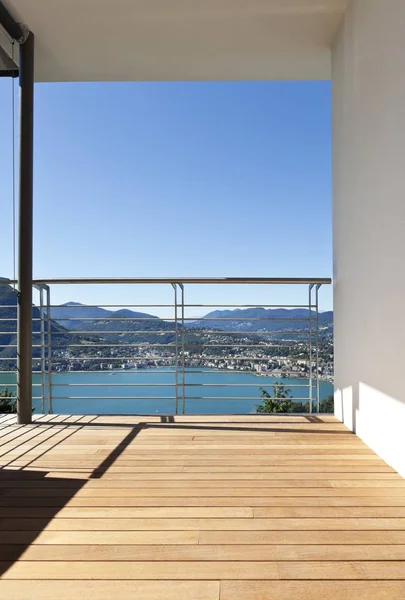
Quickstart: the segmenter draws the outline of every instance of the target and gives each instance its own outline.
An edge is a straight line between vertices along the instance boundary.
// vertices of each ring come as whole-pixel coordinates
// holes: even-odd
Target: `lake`
[[[152,369],[83,373],[73,372],[52,374],[53,412],[61,414],[176,414],[175,374],[173,369],[165,367]],[[202,369],[199,374],[191,369],[185,369],[185,400],[184,413],[189,414],[245,414],[253,412],[256,404],[260,403],[260,388],[262,387],[271,393],[274,381],[282,382],[291,392],[292,398],[309,399],[308,379],[275,378],[243,372]],[[329,382],[320,382],[320,400],[333,393],[333,384]],[[0,374],[0,389],[15,382],[15,375]],[[34,396],[41,396],[41,381],[39,375],[34,375]],[[42,413],[41,400],[34,399],[35,413]],[[178,412],[182,413],[182,402],[181,397],[178,404]],[[178,394],[181,396],[183,386],[179,385]],[[315,385],[313,395],[316,395]]]

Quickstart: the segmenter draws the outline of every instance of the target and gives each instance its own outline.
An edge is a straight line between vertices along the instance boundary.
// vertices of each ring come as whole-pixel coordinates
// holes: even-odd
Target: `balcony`
[[[34,415],[33,425],[17,426],[14,415],[1,416],[1,525],[0,541],[1,567],[0,596],[9,600],[69,599],[83,597],[99,600],[110,598],[151,600],[189,598],[195,600],[312,600],[316,598],[401,599],[405,597],[404,569],[405,551],[405,481],[332,415],[309,415],[171,416],[104,416]]]
[[[274,411],[263,404],[263,399],[275,393],[288,399],[282,411],[316,413],[325,412],[325,399],[329,397],[328,413],[333,411],[333,312],[320,312],[320,297],[330,278],[293,279],[257,278],[224,278],[152,279],[77,279],[35,280],[33,289],[31,367],[25,380],[20,370],[20,385],[31,386],[26,416],[31,416],[31,397],[35,413],[100,414],[239,414]],[[13,394],[17,388],[17,296],[12,281],[0,280],[0,382]],[[54,298],[81,300],[58,305]],[[91,297],[98,301],[83,303],[83,298]]]
[[[332,415],[321,413],[331,333],[321,322],[319,291],[329,280],[309,280],[235,279],[209,280],[58,280],[34,282],[32,381],[34,413],[32,425],[18,425],[14,414],[1,416],[0,527],[1,597],[14,600],[66,599],[83,595],[99,600],[112,597],[148,600],[190,598],[197,600],[280,600],[325,598],[404,598],[405,534],[405,480]],[[9,304],[2,304],[2,336],[8,336],[7,357],[1,363],[10,394],[15,387],[16,306],[12,283],[3,281]],[[262,401],[260,389],[272,390],[276,382],[286,393],[290,414],[251,414]],[[68,288],[69,297],[80,298],[95,287],[99,303],[57,305],[61,285]],[[275,408],[287,399],[274,396]],[[140,304],[147,288],[149,304]],[[132,303],[117,302],[119,298],[134,298]],[[288,302],[280,301],[288,286]]]

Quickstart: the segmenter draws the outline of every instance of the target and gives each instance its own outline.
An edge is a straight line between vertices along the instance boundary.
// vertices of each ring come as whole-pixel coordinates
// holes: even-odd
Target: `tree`
[[[334,413],[334,399],[333,395],[330,395],[324,399],[320,401],[320,406],[319,411],[322,413]]]
[[[4,387],[3,390],[0,390],[0,413],[17,413],[17,400],[15,397],[15,392],[9,391],[8,387]],[[32,412],[33,414],[36,408],[32,408]]]
[[[294,404],[291,399],[291,390],[285,387],[285,385],[276,381],[273,385],[273,395],[263,388],[260,389],[263,404],[255,406],[255,413],[290,413],[294,411]]]
[[[15,393],[9,391],[8,387],[5,387],[0,393],[0,413],[17,413],[16,399],[12,399]]]

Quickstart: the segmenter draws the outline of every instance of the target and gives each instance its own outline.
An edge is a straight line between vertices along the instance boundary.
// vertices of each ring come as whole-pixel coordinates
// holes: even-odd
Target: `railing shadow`
[[[90,479],[94,479],[101,478],[106,472],[114,463],[118,458],[131,443],[142,429],[147,428],[147,425],[144,423],[139,423],[138,425],[134,426],[127,436],[123,439],[97,468],[92,471],[94,472],[90,475]]]
[[[48,472],[1,469],[0,475],[0,577],[23,555],[45,529],[60,510],[73,498],[87,481],[82,479],[62,478],[56,478],[48,477]],[[60,492],[55,502],[47,503],[47,491],[56,487]],[[41,516],[33,516],[33,509],[40,506]]]

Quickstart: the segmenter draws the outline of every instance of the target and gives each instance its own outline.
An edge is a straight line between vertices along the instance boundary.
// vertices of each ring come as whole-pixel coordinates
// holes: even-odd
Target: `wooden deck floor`
[[[7,600],[107,600],[317,600],[405,600],[405,481],[332,416],[149,417],[40,416],[32,426],[15,426],[12,416],[0,417],[0,598]]]

